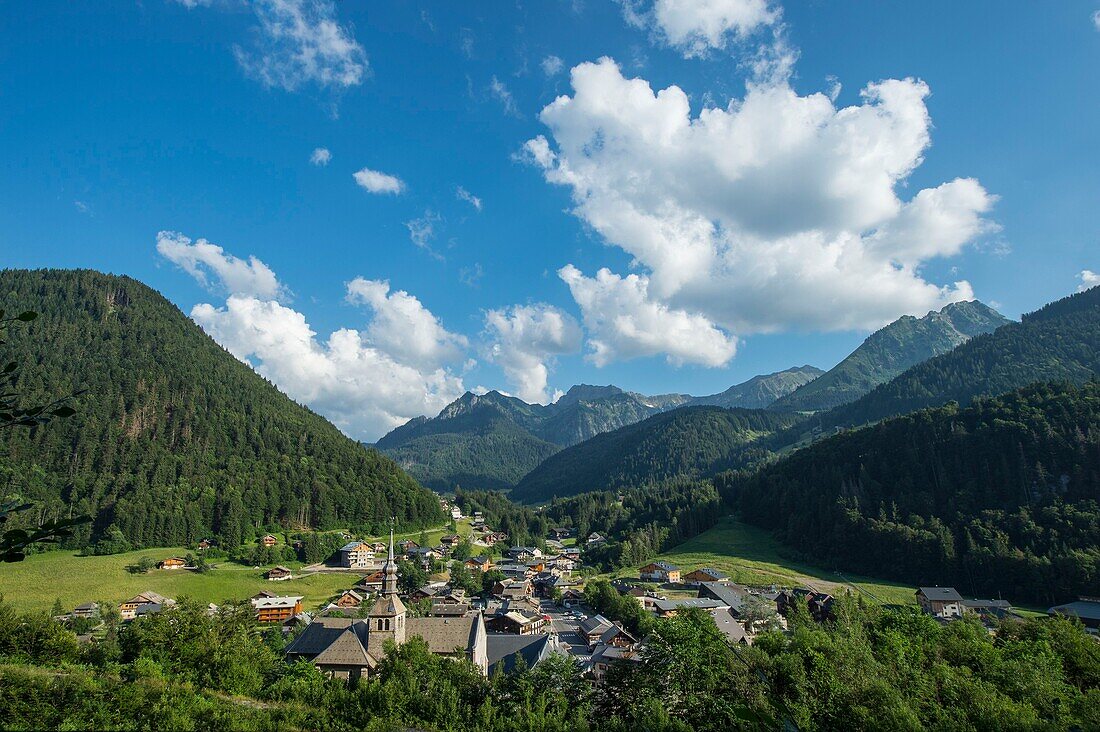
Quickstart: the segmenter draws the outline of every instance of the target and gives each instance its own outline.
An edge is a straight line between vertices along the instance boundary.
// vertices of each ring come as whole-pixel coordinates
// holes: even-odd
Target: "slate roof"
[[[682,609],[699,608],[707,610],[723,607],[729,607],[723,601],[710,598],[678,598],[680,599],[663,600],[657,599],[653,600],[653,605],[663,612],[667,612]]]
[[[315,664],[320,665],[353,666],[363,666],[372,667],[376,665],[375,661],[366,650],[362,641],[353,626],[345,629],[319,654],[312,659]]]
[[[282,608],[292,608],[303,599],[301,596],[278,596],[276,597],[269,597],[254,599],[251,602],[255,609],[259,610],[263,609]]]
[[[693,571],[707,574],[709,576],[714,577],[716,581],[721,580],[728,579],[728,575],[714,568],[708,567],[703,567]]]
[[[1089,600],[1079,600],[1073,602],[1050,608],[1047,614],[1058,614],[1077,617],[1085,620],[1100,621],[1100,602]]]
[[[518,658],[522,657],[527,667],[532,668],[553,653],[558,652],[558,646],[551,636],[547,634],[516,635],[512,634],[490,633],[487,637],[488,672],[491,676],[499,666],[504,673],[511,673],[515,668]]]
[[[715,609],[709,612],[716,625],[729,642],[736,645],[748,637],[744,627],[737,621],[729,610],[723,609]]]
[[[961,602],[963,597],[952,587],[921,587],[918,591],[931,601],[952,602]]]
[[[314,619],[292,642],[286,649],[287,654],[301,655],[311,658],[321,653],[354,624],[356,619],[339,616],[322,616]]]
[[[614,627],[613,623],[602,615],[598,614],[587,618],[579,623],[579,629],[583,635],[603,634],[610,628]]]
[[[718,582],[704,582],[700,584],[700,595],[710,597],[721,601],[736,613],[740,612],[748,595],[742,588],[736,586]]]
[[[406,618],[406,636],[419,636],[427,642],[430,652],[438,654],[451,654],[457,647],[464,651],[474,646],[478,635],[484,633],[484,624],[479,614],[472,617],[451,618],[432,617]]]

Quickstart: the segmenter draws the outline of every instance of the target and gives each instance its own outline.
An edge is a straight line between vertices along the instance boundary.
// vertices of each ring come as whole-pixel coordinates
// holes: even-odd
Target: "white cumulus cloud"
[[[655,93],[646,80],[625,78],[615,61],[605,58],[572,69],[573,96],[560,96],[539,115],[553,139],[538,136],[525,144],[526,158],[543,169],[547,181],[571,189],[575,213],[610,244],[625,250],[645,274],[633,280],[608,274],[590,281],[571,268],[563,270],[576,298],[579,291],[595,303],[597,293],[630,289],[632,301],[707,321],[714,329],[708,341],[718,346],[702,362],[718,363],[732,354],[733,335],[789,329],[873,329],[905,313],[923,313],[951,301],[974,297],[967,281],[938,286],[923,279],[919,267],[931,258],[954,255],[973,238],[997,228],[985,218],[996,200],[975,180],[963,177],[900,199],[897,193],[929,148],[931,122],[924,101],[930,89],[918,79],[886,80],[866,85],[860,105],[838,108],[827,94],[798,95],[781,76],[749,85],[744,97],[692,116],[687,94],[674,85]],[[631,323],[629,329],[604,316],[596,337],[597,359],[603,362],[627,353],[652,351],[662,338]],[[694,361],[687,354],[665,350],[671,357]],[[614,329],[617,341],[598,334]]]
[[[400,194],[406,189],[405,183],[398,177],[365,167],[353,174],[354,179],[358,185],[373,194]]]
[[[306,84],[340,89],[358,85],[370,73],[365,50],[354,38],[350,30],[338,21],[335,3],[328,0],[253,0],[252,5],[259,23],[256,43],[252,49],[235,48],[236,57],[244,70],[267,86],[293,91]]]
[[[736,353],[736,339],[712,324],[706,317],[654,301],[648,295],[649,279],[643,276],[633,274],[623,278],[604,268],[599,270],[594,278],[585,277],[576,267],[568,265],[559,270],[559,276],[568,286],[583,315],[585,325],[589,332],[589,359],[599,367],[615,361],[664,353],[673,365],[693,363],[714,367],[727,363]]]
[[[216,266],[219,257],[232,264],[245,262],[215,247],[211,250],[200,246],[202,267],[206,267],[231,292],[222,306],[202,302],[191,309],[191,316],[211,337],[294,399],[320,412],[353,438],[373,441],[389,430],[415,416],[436,413],[463,393],[462,370],[466,365],[467,339],[446,329],[417,298],[404,291],[392,290],[387,282],[357,277],[346,285],[346,301],[366,308],[367,316],[360,328],[341,327],[325,338],[318,337],[304,314],[274,299],[272,291],[257,289],[249,278],[242,278],[235,269]],[[188,268],[192,261],[184,257],[182,267],[206,282],[204,269]],[[158,251],[173,261],[174,247],[162,248],[158,239]],[[261,264],[254,256],[248,262]]]
[[[547,390],[549,370],[554,358],[559,355],[574,353],[580,349],[582,338],[581,328],[572,316],[548,304],[539,303],[531,305],[516,305],[506,309],[487,311],[485,320],[486,328],[490,341],[488,358],[500,366],[519,397],[527,402],[547,404],[550,400]]]
[[[247,261],[224,252],[223,248],[201,238],[195,241],[177,232],[162,231],[157,234],[156,248],[159,254],[175,264],[192,276],[206,289],[221,290],[236,294],[244,294],[269,299],[278,299],[285,295],[285,289],[279,282],[274,272],[264,263],[252,255]]]
[[[1077,289],[1078,292],[1082,292],[1096,286],[1100,285],[1100,274],[1094,272],[1090,270],[1082,270],[1079,274],[1080,284]]]
[[[310,162],[312,165],[321,167],[326,166],[331,160],[332,156],[330,151],[327,148],[319,147],[314,149],[310,157]]]
[[[655,0],[651,3],[640,0],[621,0],[624,16],[632,26],[648,29],[655,33],[659,40],[677,49],[686,57],[702,56],[713,49],[723,49],[732,43],[743,40],[760,29],[777,23],[781,13],[766,0]]]

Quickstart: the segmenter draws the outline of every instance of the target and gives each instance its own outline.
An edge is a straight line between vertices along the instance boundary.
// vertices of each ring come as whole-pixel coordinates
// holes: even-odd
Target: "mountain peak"
[[[602,386],[582,384],[578,384],[571,387],[555,404],[559,406],[568,406],[583,401],[593,401],[619,395],[625,393],[622,389],[613,385]]]

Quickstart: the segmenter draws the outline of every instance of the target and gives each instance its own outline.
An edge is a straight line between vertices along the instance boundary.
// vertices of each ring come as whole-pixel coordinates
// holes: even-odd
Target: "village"
[[[608,541],[597,532],[578,538],[567,528],[553,528],[540,547],[514,545],[500,551],[510,537],[486,524],[479,511],[468,517],[441,498],[455,527],[460,520],[469,526],[470,535],[444,534],[434,546],[422,546],[414,540],[349,540],[325,562],[298,570],[348,574],[349,586],[320,607],[305,608],[302,597],[266,589],[249,598],[258,627],[278,628],[287,640],[284,658],[289,662],[308,661],[327,675],[352,681],[370,677],[389,644],[400,645],[415,636],[424,639],[433,655],[470,660],[485,676],[534,667],[553,654],[571,656],[583,676],[598,685],[613,664],[639,661],[646,640],[611,612],[600,613],[592,588],[600,581],[584,570],[584,552]],[[711,567],[684,568],[656,560],[638,568],[637,577],[618,577],[608,583],[619,598],[630,598],[651,618],[667,618],[693,608],[708,614],[730,645],[749,645],[760,631],[785,629],[787,617],[801,601],[816,622],[834,619],[834,595],[807,587],[754,587],[732,582],[724,572]],[[1009,601],[1001,599],[964,599],[954,587],[917,587],[913,597],[921,610],[944,624],[972,614],[992,626],[996,620],[1018,615]],[[177,600],[146,590],[117,604],[119,621],[130,622],[172,607]],[[1074,616],[1094,635],[1100,630],[1100,597],[1082,597],[1076,601],[1048,609],[1048,614]],[[87,601],[56,618],[84,629],[84,639],[92,639],[101,611],[99,604]],[[195,558],[168,557],[156,563],[156,571],[193,571]],[[296,576],[291,568],[279,564],[262,573],[274,587]],[[474,556],[453,557],[464,542],[485,550]],[[271,533],[257,538],[258,546],[273,547],[279,540]],[[199,554],[212,548],[208,540],[195,547]],[[218,613],[218,605],[210,603],[208,613]]]

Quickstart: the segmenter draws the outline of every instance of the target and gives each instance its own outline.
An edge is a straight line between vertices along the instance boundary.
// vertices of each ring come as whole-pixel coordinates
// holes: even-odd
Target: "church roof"
[[[457,649],[468,650],[475,647],[478,635],[484,633],[484,627],[480,614],[472,617],[453,618],[449,617],[430,617],[410,618],[406,619],[406,636],[419,636],[427,642],[430,652],[438,654],[451,654]]]
[[[313,658],[313,662],[318,665],[349,666],[363,666],[372,667],[376,665],[376,661],[368,653],[353,626],[349,626],[333,639],[331,643],[319,654]]]
[[[286,653],[311,657],[316,656],[324,651],[341,635],[355,624],[355,619],[341,616],[325,616],[315,618],[292,642],[286,649]]]

